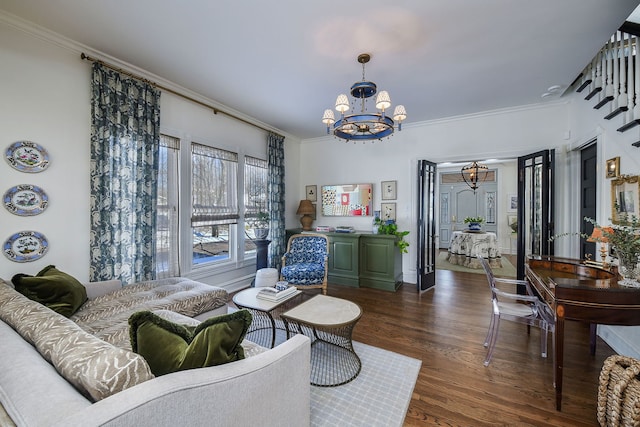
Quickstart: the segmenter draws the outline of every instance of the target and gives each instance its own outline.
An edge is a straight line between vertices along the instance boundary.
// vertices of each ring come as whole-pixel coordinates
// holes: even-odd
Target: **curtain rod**
[[[188,100],[192,102],[212,110],[215,116],[219,113],[229,117],[260,129],[267,132],[271,132],[281,137],[285,137],[271,130],[234,115],[225,111],[219,109],[189,96],[171,89],[145,78],[109,64],[101,60],[88,56],[83,52],[81,55],[81,59],[99,63],[108,68],[133,78],[142,81],[146,82],[163,91],[168,92]]]

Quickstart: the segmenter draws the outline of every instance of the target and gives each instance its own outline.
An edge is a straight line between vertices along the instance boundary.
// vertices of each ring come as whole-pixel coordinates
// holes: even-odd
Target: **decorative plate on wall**
[[[45,170],[49,165],[49,154],[43,147],[36,143],[28,141],[19,141],[10,145],[5,152],[5,158],[12,167],[22,172],[35,173]]]
[[[26,184],[11,187],[3,196],[3,202],[6,209],[12,213],[21,216],[31,216],[40,214],[48,207],[48,196],[41,188],[34,185]]]
[[[38,232],[32,231],[21,231],[10,236],[5,242],[3,246],[3,252],[7,258],[15,262],[29,262],[37,260],[44,256],[48,250],[49,244],[45,236]]]

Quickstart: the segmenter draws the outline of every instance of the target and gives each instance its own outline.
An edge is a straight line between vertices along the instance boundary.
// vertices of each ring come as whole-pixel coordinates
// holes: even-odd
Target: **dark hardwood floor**
[[[598,337],[596,357],[589,355],[589,329],[587,324],[568,322],[565,338],[565,368],[562,412],[556,411],[553,383],[553,360],[540,358],[539,331],[533,328],[528,336],[526,326],[506,321],[501,322],[497,345],[490,366],[483,367],[485,352],[483,344],[491,312],[489,290],[485,275],[439,270],[435,289],[418,294],[415,285],[405,284],[396,293],[364,288],[353,288],[330,284],[328,294],[356,302],[363,308],[363,314],[354,331],[354,340],[400,353],[422,360],[422,366],[405,421],[408,426],[595,426],[598,376],[605,358],[615,352]]]

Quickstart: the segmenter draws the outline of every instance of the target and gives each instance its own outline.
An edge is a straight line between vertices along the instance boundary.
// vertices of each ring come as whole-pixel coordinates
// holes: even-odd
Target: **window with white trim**
[[[219,262],[231,259],[234,239],[232,232],[235,227],[230,227],[238,222],[239,217],[238,198],[238,154],[232,152],[192,142],[191,181],[192,208],[191,221],[193,240],[193,265],[211,262]]]
[[[161,134],[159,151],[158,188],[158,195],[156,217],[157,228],[156,235],[156,278],[172,277],[180,275],[179,260],[179,213],[178,209],[179,167],[179,155],[180,139]]]
[[[245,253],[251,253],[255,252],[255,245],[252,241],[256,239],[255,232],[255,228],[269,228],[268,211],[267,183],[268,175],[268,166],[266,160],[261,159],[249,156],[244,156],[244,199],[245,237]]]

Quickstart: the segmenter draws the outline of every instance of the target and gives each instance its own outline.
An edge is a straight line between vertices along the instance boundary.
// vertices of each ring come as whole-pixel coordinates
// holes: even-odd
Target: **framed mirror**
[[[626,219],[631,220],[632,216],[640,217],[640,183],[638,175],[634,176],[625,176],[612,180],[611,185],[611,192],[612,222],[615,224],[620,224],[622,220]]]
[[[372,184],[345,184],[343,185],[325,185],[321,187],[322,216],[373,216],[372,195]]]

